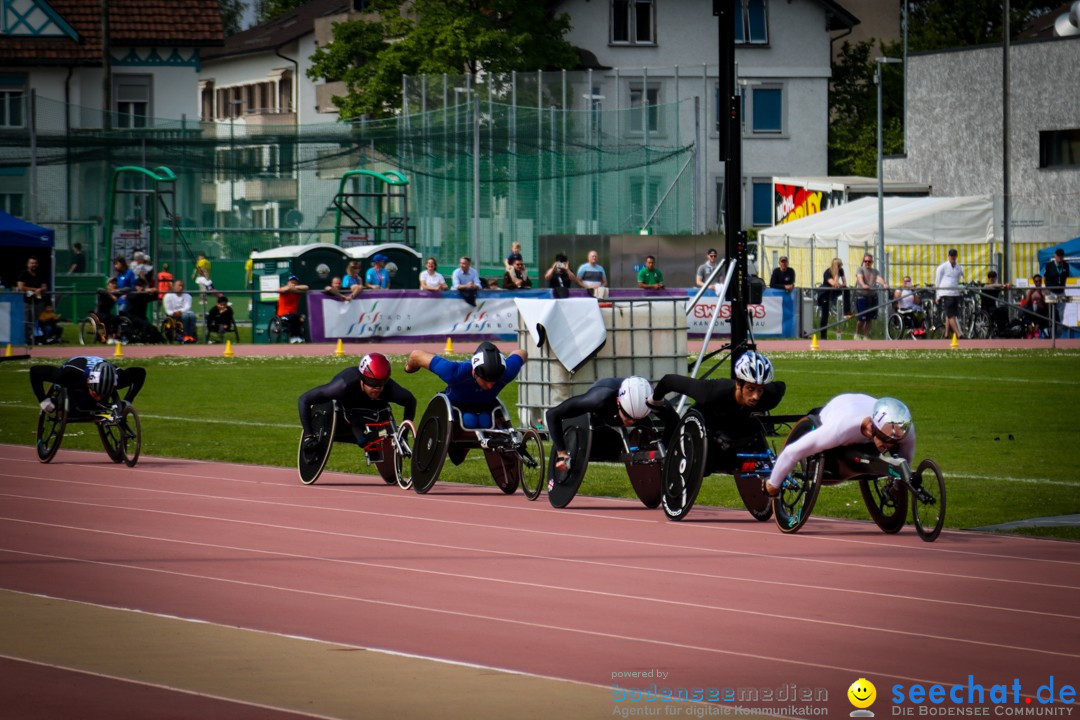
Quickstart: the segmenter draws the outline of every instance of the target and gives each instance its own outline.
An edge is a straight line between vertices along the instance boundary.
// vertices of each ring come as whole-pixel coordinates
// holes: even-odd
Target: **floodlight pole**
[[[875,62],[875,83],[877,87],[877,182],[878,212],[878,227],[876,251],[883,278],[888,278],[888,270],[885,252],[883,206],[883,132],[882,87],[883,83],[882,66],[889,63],[902,63],[900,59],[888,57],[876,57]]]

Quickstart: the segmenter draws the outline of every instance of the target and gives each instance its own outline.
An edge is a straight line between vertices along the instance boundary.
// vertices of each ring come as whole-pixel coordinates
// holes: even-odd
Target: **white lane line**
[[[959,680],[947,681],[895,674],[889,671],[831,665],[815,661],[803,661],[790,658],[735,651],[714,647],[558,625],[554,625],[470,612],[429,607],[405,606],[400,603],[363,597],[280,586],[157,568],[150,568],[110,561],[103,561],[41,553],[5,550],[1,551],[28,557],[36,557],[48,560],[89,564],[163,575],[215,582],[249,588],[276,591],[323,599],[336,600],[386,607],[411,614],[420,612],[488,623],[506,624],[530,629],[648,645],[724,656],[842,672],[850,675],[871,673],[877,676],[888,677],[926,684],[940,684],[947,686],[962,684]],[[801,623],[808,621],[804,616],[793,619]],[[931,639],[920,633],[919,638],[926,640]],[[1009,647],[983,643],[995,647]],[[880,633],[880,628],[870,628]]]

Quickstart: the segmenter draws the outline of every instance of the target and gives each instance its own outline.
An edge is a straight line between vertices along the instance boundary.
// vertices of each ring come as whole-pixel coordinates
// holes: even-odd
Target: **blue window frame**
[[[779,133],[783,132],[782,99],[782,90],[777,87],[753,87],[752,91],[753,105],[753,119],[752,132],[757,133]]]
[[[752,189],[752,225],[757,226],[771,226],[773,222],[772,214],[773,208],[773,191],[771,179],[754,179]]]
[[[741,44],[764,45],[768,43],[767,0],[739,0],[735,17],[735,42]]]

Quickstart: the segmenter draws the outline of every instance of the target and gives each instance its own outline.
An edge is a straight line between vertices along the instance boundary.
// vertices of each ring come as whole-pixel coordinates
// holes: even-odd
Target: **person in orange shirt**
[[[278,289],[279,296],[276,315],[286,323],[290,337],[289,343],[304,343],[303,325],[305,318],[299,313],[299,307],[301,296],[309,290],[309,286],[300,284],[297,276],[292,275],[287,278],[286,284]]]

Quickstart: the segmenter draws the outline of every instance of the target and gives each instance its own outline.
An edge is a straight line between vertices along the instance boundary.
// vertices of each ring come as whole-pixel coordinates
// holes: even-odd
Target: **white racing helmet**
[[[737,379],[757,385],[763,385],[772,381],[774,373],[771,361],[763,355],[754,351],[747,351],[739,357],[735,364],[734,373]]]
[[[872,408],[871,419],[875,431],[886,439],[896,442],[903,439],[909,431],[912,425],[912,419],[911,412],[905,404],[895,398],[884,397],[877,400]]]
[[[618,390],[617,399],[618,404],[623,413],[635,420],[640,420],[646,417],[651,411],[647,403],[648,399],[652,396],[653,390],[648,380],[642,377],[632,376],[623,380]]]

